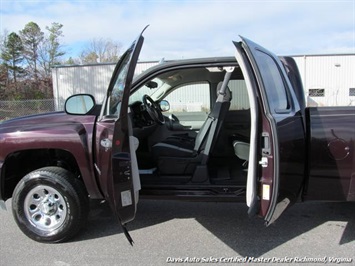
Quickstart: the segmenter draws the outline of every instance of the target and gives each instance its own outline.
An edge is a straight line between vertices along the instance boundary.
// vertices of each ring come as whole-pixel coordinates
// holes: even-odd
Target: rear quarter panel
[[[306,109],[308,145],[308,185],[306,190],[305,199],[314,200],[330,200],[355,201],[355,158],[354,154],[355,150],[355,107],[312,107]]]

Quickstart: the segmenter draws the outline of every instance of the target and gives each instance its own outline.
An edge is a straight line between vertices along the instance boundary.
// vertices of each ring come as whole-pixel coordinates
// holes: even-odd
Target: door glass
[[[263,71],[260,71],[264,84],[270,109],[271,113],[277,112],[281,110],[285,110],[289,109],[288,99],[284,82],[280,74],[280,71],[274,59],[267,54],[257,50],[255,54],[255,58],[257,62],[258,66]]]
[[[122,100],[123,93],[124,91],[127,74],[129,64],[129,57],[127,57],[125,61],[123,63],[123,67],[117,78],[109,99],[110,103],[110,107],[109,112],[110,115],[118,115],[120,111],[120,104]]]

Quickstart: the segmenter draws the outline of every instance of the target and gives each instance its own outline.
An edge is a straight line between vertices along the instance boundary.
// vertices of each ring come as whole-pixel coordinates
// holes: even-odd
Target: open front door
[[[258,214],[265,218],[268,225],[277,219],[286,208],[298,198],[304,181],[305,161],[305,132],[300,107],[296,99],[294,91],[281,62],[276,56],[260,46],[241,36],[242,42],[234,43],[237,49],[236,58],[243,71],[251,98],[252,117],[251,142],[247,187],[247,203],[251,214]]]
[[[123,228],[125,234],[132,245],[132,241],[124,225],[134,219],[138,200],[138,192],[140,189],[140,183],[138,167],[135,151],[138,146],[138,141],[132,134],[132,128],[128,104],[133,76],[143,42],[144,39],[141,34],[133,43],[130,47],[121,57],[115,69],[105,98],[100,116],[96,124],[95,163],[95,167],[98,174],[102,190],[113,211]]]

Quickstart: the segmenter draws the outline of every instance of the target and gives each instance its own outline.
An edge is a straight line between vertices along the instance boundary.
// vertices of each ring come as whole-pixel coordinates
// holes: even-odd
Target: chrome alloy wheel
[[[24,203],[24,209],[26,217],[30,223],[34,225],[37,228],[48,233],[49,233],[59,228],[64,222],[68,211],[65,199],[58,191],[52,187],[44,185],[38,185],[30,190],[26,196]]]

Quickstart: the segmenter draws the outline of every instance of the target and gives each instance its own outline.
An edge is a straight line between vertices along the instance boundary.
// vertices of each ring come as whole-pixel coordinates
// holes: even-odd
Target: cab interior
[[[250,108],[248,94],[242,72],[236,62],[220,63],[213,63],[166,67],[162,70],[152,71],[136,82],[131,92],[129,103],[134,135],[139,141],[139,146],[136,152],[142,188],[155,186],[190,187],[196,185],[210,187],[226,187],[233,186],[245,188],[246,184],[250,137]],[[148,109],[160,109],[152,111],[161,112],[160,120],[155,118]],[[152,102],[146,104],[145,99],[149,96]]]

